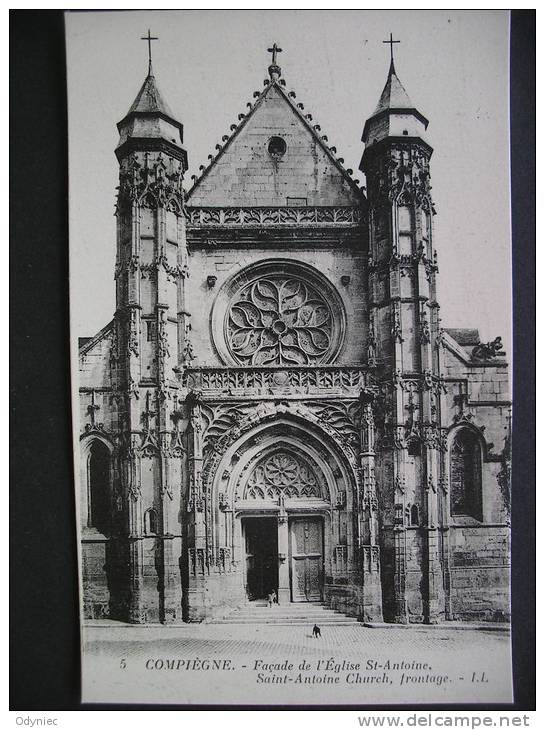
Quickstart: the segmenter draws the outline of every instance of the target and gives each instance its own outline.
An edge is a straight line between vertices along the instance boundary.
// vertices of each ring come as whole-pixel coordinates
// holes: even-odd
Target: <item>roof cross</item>
[[[149,28],[147,36],[141,37],[141,40],[146,40],[148,43],[148,75],[150,75],[152,70],[152,59],[151,42],[159,39],[160,38],[151,36],[150,30]]]
[[[277,46],[276,42],[275,41],[272,48],[267,49],[269,53],[272,53],[272,65],[277,65],[277,53],[282,52],[282,49]]]
[[[393,51],[393,45],[397,43],[398,43],[402,42],[398,40],[393,40],[393,36],[391,32],[390,34],[390,38],[391,39],[382,41],[382,42],[390,45],[391,61],[392,64],[394,60]]]

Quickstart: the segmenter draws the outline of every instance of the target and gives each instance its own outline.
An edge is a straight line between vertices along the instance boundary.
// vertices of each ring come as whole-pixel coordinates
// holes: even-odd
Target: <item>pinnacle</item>
[[[149,72],[132,105],[129,110],[128,114],[135,113],[161,113],[175,120],[175,118],[172,112],[164,100],[160,92],[150,64]]]
[[[414,106],[399,79],[396,73],[393,60],[392,59],[390,66],[386,83],[377,106],[372,116],[389,109],[412,109]]]

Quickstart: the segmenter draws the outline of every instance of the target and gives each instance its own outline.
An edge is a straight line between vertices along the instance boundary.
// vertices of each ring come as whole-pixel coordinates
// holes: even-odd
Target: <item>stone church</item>
[[[80,450],[79,503],[84,616],[153,623],[202,621],[276,592],[278,603],[318,602],[363,621],[429,624],[447,620],[508,620],[509,611],[510,405],[508,369],[500,338],[483,344],[477,330],[442,327],[436,285],[442,241],[434,239],[428,120],[411,102],[391,62],[381,97],[363,125],[361,169],[367,185],[361,186],[282,76],[276,43],[266,81],[190,183],[186,183],[187,158],[182,126],[161,95],[151,66],[136,99],[118,126],[116,309],[112,320],[92,338],[80,338]]]

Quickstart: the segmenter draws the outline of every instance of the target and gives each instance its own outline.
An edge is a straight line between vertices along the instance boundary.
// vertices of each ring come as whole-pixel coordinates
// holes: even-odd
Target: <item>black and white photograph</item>
[[[83,703],[277,706],[480,704],[512,703],[510,579],[512,360],[509,146],[509,12],[505,10],[267,10],[66,12],[68,115],[70,304],[76,515],[79,558]]]

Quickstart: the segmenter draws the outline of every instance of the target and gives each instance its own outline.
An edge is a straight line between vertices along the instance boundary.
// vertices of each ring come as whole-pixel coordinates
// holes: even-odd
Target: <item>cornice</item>
[[[365,221],[365,214],[360,206],[298,206],[290,207],[286,206],[278,207],[267,206],[243,207],[199,207],[186,206],[187,229],[208,228],[254,228],[286,226],[313,226],[343,228],[364,225]]]
[[[162,152],[182,162],[184,173],[188,167],[187,152],[182,148],[166,140],[156,138],[142,137],[131,137],[116,149],[115,153],[118,160],[120,162],[131,153],[136,152],[144,152],[148,151],[155,152]]]
[[[362,226],[347,228],[324,228],[320,227],[310,228],[301,227],[296,230],[285,227],[269,227],[261,229],[248,229],[194,228],[187,228],[187,245],[191,248],[223,248],[260,247],[273,245],[280,247],[304,247],[310,245],[314,248],[363,247],[367,239],[367,229]]]

